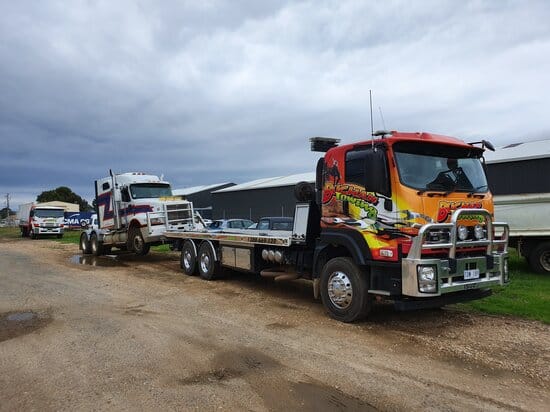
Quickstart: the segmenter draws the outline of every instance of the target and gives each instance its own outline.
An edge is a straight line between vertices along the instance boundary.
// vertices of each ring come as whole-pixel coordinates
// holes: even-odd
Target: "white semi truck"
[[[19,206],[17,217],[22,237],[29,237],[32,239],[46,235],[54,235],[59,238],[63,237],[64,229],[64,209],[61,207],[55,207],[43,205],[39,203],[30,202]]]
[[[149,252],[150,246],[164,243],[166,239],[162,236],[167,228],[174,229],[187,229],[203,223],[197,215],[196,217],[191,203],[179,197],[172,196],[170,184],[156,176],[138,172],[114,174],[110,171],[110,176],[95,181],[95,185],[98,225],[91,225],[80,237],[80,248],[84,254],[93,254],[98,256],[109,252],[112,247],[130,251],[142,256]]]

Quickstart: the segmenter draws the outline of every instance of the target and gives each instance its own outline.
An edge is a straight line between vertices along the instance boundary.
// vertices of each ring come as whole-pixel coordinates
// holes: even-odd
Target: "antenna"
[[[371,136],[372,146],[374,149],[374,137],[373,122],[372,103],[372,90],[369,90],[370,109],[370,114],[371,132]]]
[[[379,111],[380,115],[384,130],[387,130],[385,123],[384,117],[383,116],[381,107],[379,105]]]

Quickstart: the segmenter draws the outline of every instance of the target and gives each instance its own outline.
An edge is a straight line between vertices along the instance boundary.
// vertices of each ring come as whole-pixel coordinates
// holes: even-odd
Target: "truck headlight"
[[[151,218],[150,221],[151,225],[157,225],[162,224],[164,223],[164,219],[159,217],[155,218]]]
[[[479,225],[476,225],[474,228],[474,237],[478,240],[484,239],[485,235],[483,226]]]
[[[427,293],[437,293],[437,270],[435,266],[426,266],[420,265],[417,267],[418,281],[418,287],[420,292]]]
[[[462,241],[466,240],[468,237],[468,229],[467,227],[463,225],[459,225],[457,229],[457,234],[459,239]]]

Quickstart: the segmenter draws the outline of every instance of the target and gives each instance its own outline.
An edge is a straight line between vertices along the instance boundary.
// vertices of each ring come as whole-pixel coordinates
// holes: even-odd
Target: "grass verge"
[[[483,299],[463,304],[455,305],[460,308],[492,314],[510,315],[537,320],[550,324],[550,275],[538,274],[532,272],[523,258],[519,257],[517,253],[514,249],[510,249],[509,265],[510,271],[510,283],[504,287],[497,287],[493,289],[493,295]]]

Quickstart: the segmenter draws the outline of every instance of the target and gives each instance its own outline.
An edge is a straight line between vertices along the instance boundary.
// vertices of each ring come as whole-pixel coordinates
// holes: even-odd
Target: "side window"
[[[269,230],[269,221],[267,220],[261,220],[259,221],[257,229],[260,230]]]
[[[367,155],[372,149],[361,149],[359,150],[351,150],[346,153],[345,170],[345,181],[348,183],[353,183],[357,184],[361,186],[365,186],[366,181],[365,170],[365,163]]]
[[[107,190],[111,187],[110,186],[108,182],[104,182],[106,183],[103,183],[102,188],[103,191]]]
[[[123,187],[121,190],[121,198],[123,202],[129,202],[131,201],[129,191],[127,187]]]

